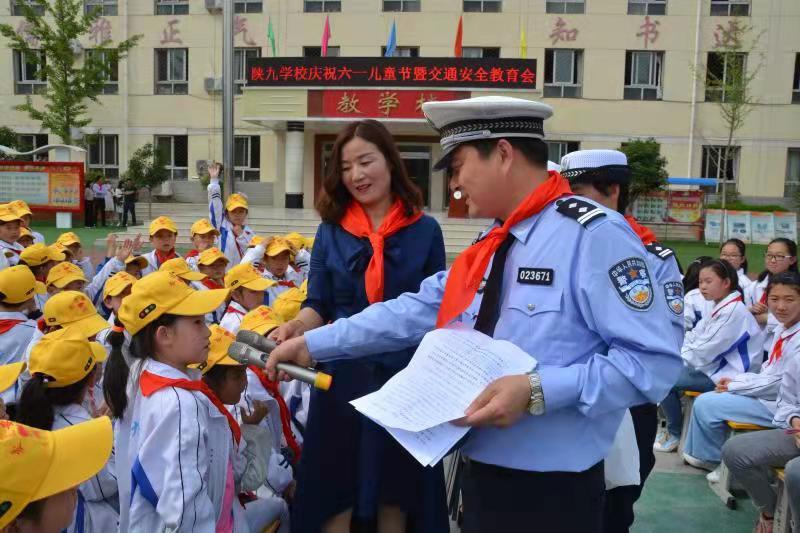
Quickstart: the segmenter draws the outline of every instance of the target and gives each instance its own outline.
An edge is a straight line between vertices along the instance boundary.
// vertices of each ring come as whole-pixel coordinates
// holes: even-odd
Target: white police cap
[[[600,180],[621,183],[628,183],[631,178],[626,155],[619,150],[597,149],[594,150],[581,150],[566,154],[561,160],[561,175],[571,182],[589,182]]]
[[[434,170],[440,170],[448,166],[451,153],[460,143],[496,138],[522,137],[529,138],[544,139],[543,121],[553,115],[553,108],[546,104],[523,99],[500,96],[484,96],[467,99],[450,101],[433,101],[423,103],[422,110],[429,122],[440,134],[440,141],[443,151],[443,156],[434,166]]]
[[[547,165],[548,172],[549,171],[554,171],[561,172],[562,167],[558,164],[554,162],[548,160]]]

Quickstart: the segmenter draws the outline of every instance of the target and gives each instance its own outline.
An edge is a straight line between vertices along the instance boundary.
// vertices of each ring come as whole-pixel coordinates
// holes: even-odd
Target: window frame
[[[751,16],[751,0],[711,0],[709,14],[711,16]],[[737,13],[732,15],[732,11],[741,6],[747,6],[747,13],[743,14]],[[724,13],[719,12],[719,7],[724,7],[726,8]],[[715,14],[715,7],[717,7],[717,11]]]
[[[92,13],[94,9],[100,8],[100,16],[118,16],[118,0],[84,0],[84,13],[88,15]]]
[[[234,177],[237,181],[256,182],[260,181],[261,168],[260,157],[261,139],[259,135],[235,135],[234,142]],[[246,142],[246,147],[245,152],[247,161],[245,166],[236,166],[236,146],[237,142]],[[254,159],[258,161],[254,167]],[[254,152],[254,144],[257,146]]]
[[[503,13],[503,4],[502,0],[462,0],[462,12],[467,13]],[[479,6],[479,9],[468,9],[468,6]],[[492,7],[487,10],[487,5]],[[492,8],[496,7],[496,9]]]
[[[154,95],[185,95],[189,93],[189,48],[154,48],[155,60]],[[172,56],[178,52],[184,52],[184,79],[169,79],[172,72]],[[159,52],[166,52],[166,71],[168,79],[164,80],[159,79]],[[169,92],[159,92],[159,87],[169,87]]]
[[[628,0],[627,14],[629,15],[648,16],[663,16],[667,15],[667,0]],[[645,8],[640,11],[633,8],[636,6],[642,6]],[[651,9],[652,6],[658,6],[660,9]]]
[[[396,46],[395,52],[391,57],[419,58],[420,46]],[[386,47],[385,45],[381,47],[381,57],[385,57]],[[405,54],[406,51],[409,54]],[[402,52],[404,53],[397,53]]]
[[[341,12],[341,0],[303,0],[303,13],[322,13]],[[309,10],[309,4],[320,4],[320,9]],[[331,9],[327,9],[329,5]]]
[[[171,16],[178,15],[188,15],[190,10],[190,0],[154,0],[154,15],[167,15]]]
[[[92,139],[97,142],[97,150],[100,162],[92,162],[94,143],[91,143],[87,149],[87,167],[92,170],[98,170],[102,172],[106,178],[119,179],[119,136],[115,134],[98,134]],[[108,141],[113,141],[113,158],[115,161],[108,162],[107,157]]]
[[[115,65],[112,65],[112,69],[111,79],[106,79],[101,94],[106,95],[114,95],[119,94],[119,62],[117,61]],[[107,57],[111,50],[102,48],[92,48],[84,50],[87,55],[97,54],[103,56],[106,61],[110,61],[111,57]]]
[[[713,164],[718,170],[725,147],[724,145],[702,145],[701,166],[701,177],[708,177],[716,179],[717,173],[713,173],[709,172]],[[729,167],[730,174],[734,177],[731,179],[724,178],[727,184],[738,184],[741,153],[741,146],[736,145],[731,147],[733,149],[731,161],[734,163]],[[716,191],[720,191],[720,182],[718,182]],[[716,157],[711,152],[716,151]],[[716,162],[711,160],[716,158]]]
[[[36,69],[36,76],[41,72],[42,65],[25,61],[26,51],[17,49],[13,49],[13,66],[14,94],[19,95],[28,95],[43,94],[47,89],[47,80],[38,78],[30,79],[27,78],[27,65],[33,65]],[[46,66],[46,58],[43,51],[39,50],[30,50],[36,54],[43,57],[44,66]]]
[[[796,56],[794,70],[793,81],[792,94],[792,98],[791,102],[794,104],[800,104],[800,53],[797,53]]]
[[[303,46],[303,57],[321,57],[321,46]],[[327,49],[328,52],[327,57],[340,57],[340,46],[328,46]],[[308,53],[313,52],[315,53]]]
[[[11,0],[11,4],[10,11],[11,16],[25,16],[24,11],[17,6],[22,4],[26,4],[33,9],[36,14],[40,16],[44,15],[44,10],[37,4],[32,0]]]
[[[708,52],[706,59],[706,77],[704,89],[705,89],[705,102],[726,102],[726,94],[725,87],[727,83],[729,58],[736,57],[742,59],[742,72],[745,76],[747,72],[747,64],[748,54],[744,52]],[[722,60],[722,66],[723,70],[721,79],[722,83],[722,87],[715,87],[711,82],[710,77],[710,69],[712,56],[720,56]]]
[[[49,139],[48,134],[18,134],[16,136],[16,140],[19,147],[19,151],[31,151],[43,146],[49,145]],[[17,156],[16,159],[23,161],[49,161],[49,155],[46,151],[41,153],[34,155]],[[25,142],[25,138],[32,138],[33,142],[29,143]]]
[[[664,60],[666,54],[662,51],[642,50],[626,50],[625,80],[623,86],[623,99],[628,100],[651,101],[663,101]],[[650,82],[646,84],[636,83],[639,63],[634,59],[639,55],[651,55],[651,59],[649,67],[649,74]],[[646,98],[650,93],[655,89],[655,98]],[[638,97],[633,96],[638,90]],[[652,82],[654,77],[656,78],[655,83]]]
[[[170,153],[165,164],[165,168],[169,171],[170,175],[169,179],[173,181],[188,181],[188,135],[158,135],[154,135],[154,145],[156,150],[160,150],[159,139],[170,139]],[[175,156],[176,152],[176,139],[177,137],[185,138],[186,152],[186,167],[175,165],[176,160]]]
[[[382,0],[382,12],[421,12],[421,8],[422,0]],[[395,3],[399,4],[399,9],[387,9],[386,4],[388,2]],[[406,9],[406,4],[412,4],[412,7],[416,6],[416,9]]]
[[[490,47],[468,46],[464,46],[462,49],[462,58],[500,58],[501,48],[499,47]],[[490,55],[486,55],[487,51],[491,51]],[[479,53],[472,53],[474,52],[481,52]]]
[[[586,0],[546,0],[545,4],[546,14],[585,14],[586,10]],[[573,6],[570,11],[567,6]],[[578,11],[577,6],[581,6]]]
[[[790,198],[795,196],[800,190],[800,147],[787,147],[787,158],[784,191],[784,197]],[[792,176],[789,176],[793,166],[792,163],[792,155],[796,155],[797,162],[795,166],[797,169],[797,179],[789,181]]]
[[[560,165],[561,158],[565,155],[572,152],[580,150],[580,141],[547,140],[546,142],[548,153],[548,160]],[[557,159],[551,158],[551,149],[556,147],[558,148],[559,155]]]
[[[264,6],[263,8],[264,0],[234,0],[234,14],[244,14],[263,13]]]
[[[561,48],[547,48],[545,51],[545,63],[543,93],[543,97],[548,98],[582,98],[583,68],[583,49]],[[572,54],[571,66],[572,70],[572,82],[568,83],[555,80],[556,74],[556,55],[560,54],[568,52]],[[552,77],[552,81],[548,81],[548,69]],[[548,62],[551,62],[549,70],[548,67]]]
[[[235,94],[242,94],[242,89],[246,84],[247,79],[246,62],[249,57],[260,58],[262,51],[261,47],[234,47],[234,80]],[[240,69],[237,69],[237,55],[243,55],[241,60]]]

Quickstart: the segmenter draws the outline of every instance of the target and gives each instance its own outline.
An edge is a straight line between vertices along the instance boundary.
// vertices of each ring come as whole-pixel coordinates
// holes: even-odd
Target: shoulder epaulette
[[[664,261],[670,257],[674,256],[674,250],[661,244],[658,242],[654,242],[645,246],[648,252],[657,256]]]
[[[606,214],[602,209],[591,203],[577,198],[567,198],[569,199],[560,200],[556,202],[558,212],[566,216],[576,220],[585,227],[594,220],[606,216]]]

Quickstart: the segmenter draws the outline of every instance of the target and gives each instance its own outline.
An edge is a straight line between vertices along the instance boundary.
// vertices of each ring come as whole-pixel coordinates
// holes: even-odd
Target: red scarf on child
[[[657,240],[655,235],[650,229],[645,226],[641,225],[632,215],[626,215],[625,218],[626,220],[645,246],[649,245]]]
[[[295,462],[299,461],[301,452],[301,448],[295,439],[291,426],[291,415],[287,406],[279,390],[277,382],[270,381],[261,369],[253,365],[247,366],[259,380],[262,385],[278,403],[283,434],[289,447],[293,452]]]
[[[170,252],[164,253],[158,250],[154,250],[156,259],[159,267],[165,262],[171,259],[178,257],[176,253],[174,247]]]

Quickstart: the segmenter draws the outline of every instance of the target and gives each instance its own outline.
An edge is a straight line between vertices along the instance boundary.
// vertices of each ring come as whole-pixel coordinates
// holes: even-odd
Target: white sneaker
[[[720,465],[706,476],[707,481],[711,483],[719,483],[721,478],[721,472],[722,466]]]
[[[679,443],[679,439],[668,434],[665,439],[655,443],[654,442],[653,449],[656,452],[669,453],[674,452],[678,449]]]
[[[718,465],[706,462],[696,458],[684,452],[682,456],[685,462],[694,467],[700,469],[706,470],[710,472],[716,469]]]

